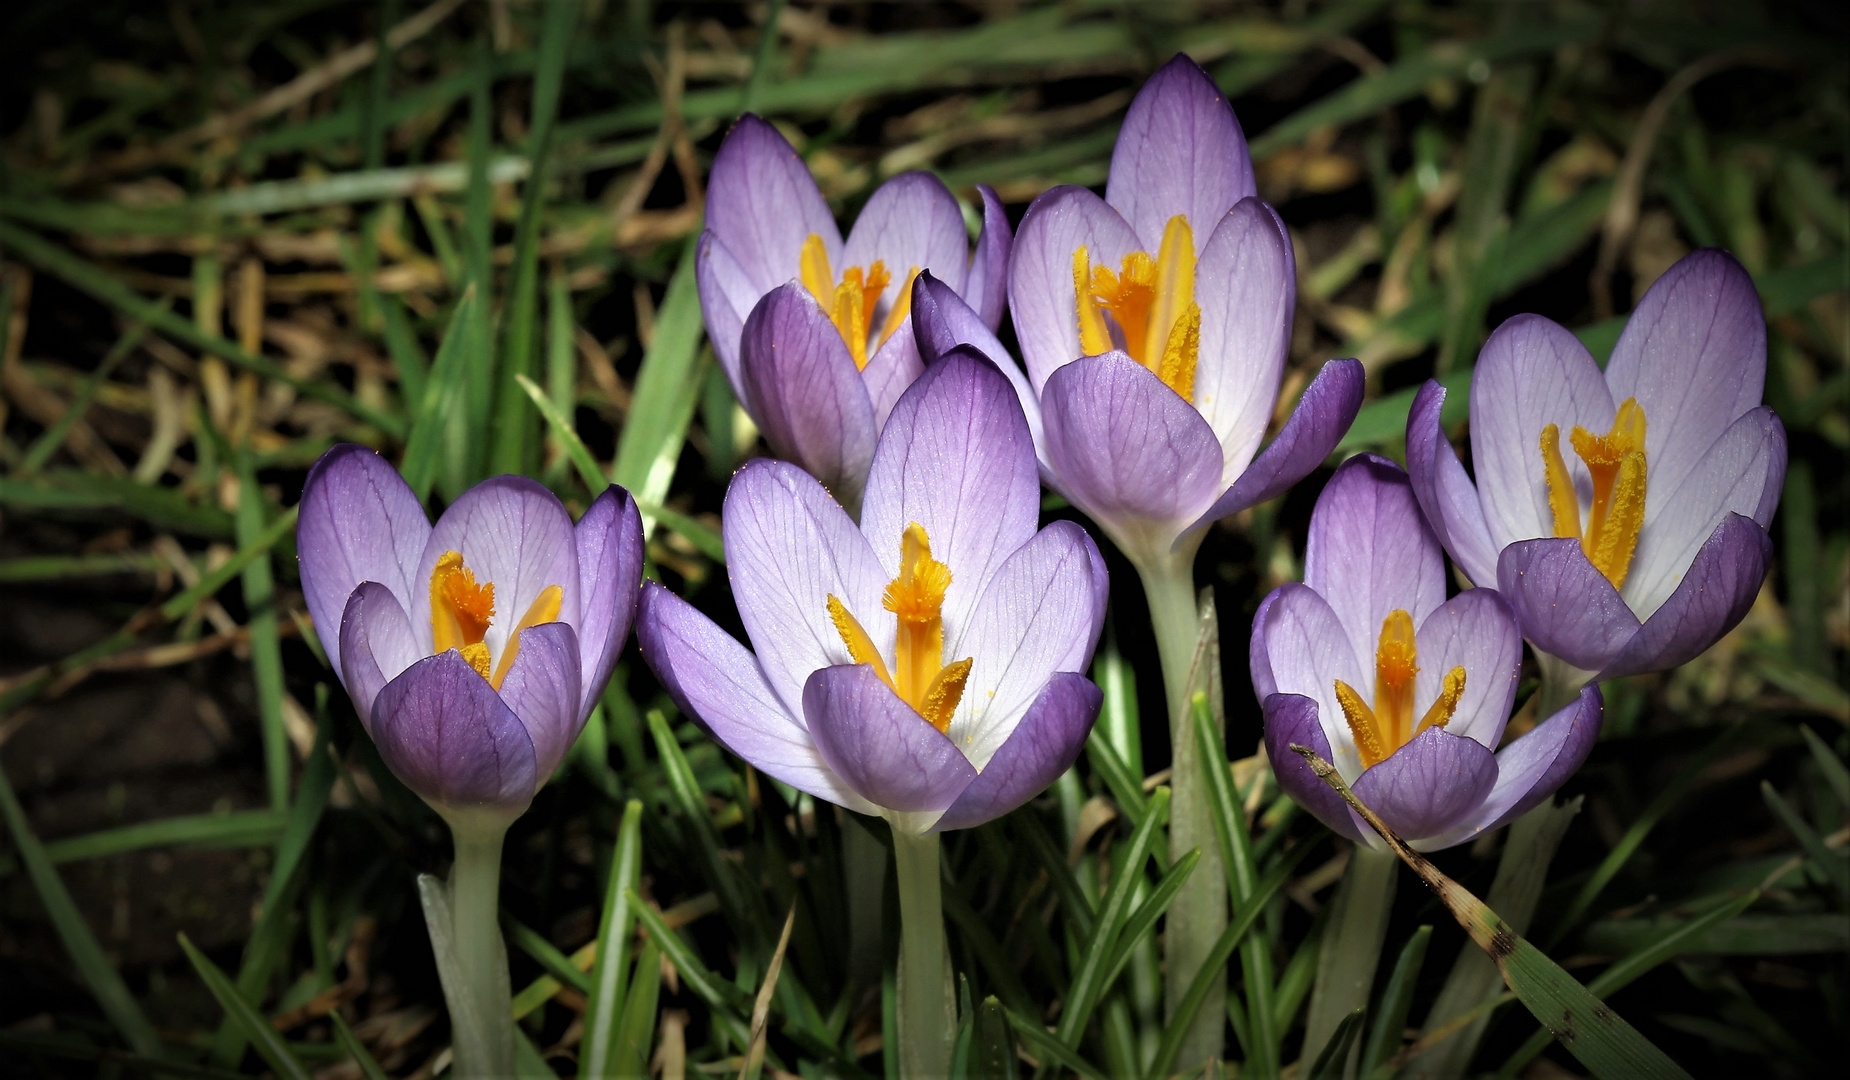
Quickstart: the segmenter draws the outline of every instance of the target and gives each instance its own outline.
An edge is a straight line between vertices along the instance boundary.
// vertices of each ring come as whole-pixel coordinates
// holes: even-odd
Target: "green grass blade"
[[[389,1080],[387,1075],[342,1017],[339,1009],[334,1009],[327,1014],[332,1022],[337,1041],[359,1068],[365,1080]]]
[[[492,414],[492,397],[495,381],[495,343],[492,324],[494,290],[493,245],[493,191],[489,174],[493,117],[492,85],[494,74],[485,34],[477,36],[470,65],[469,116],[466,140],[468,179],[464,203],[463,242],[467,281],[478,299],[462,326],[464,351],[456,384],[460,400],[444,430],[445,448],[443,482],[451,498],[479,478],[486,452],[485,441]]]
[[[632,889],[627,892],[628,901],[649,938],[674,967],[683,983],[714,1010],[714,1021],[722,1026],[741,1049],[749,1045],[749,1026],[740,1014],[752,1007],[752,995],[712,973],[686,943],[662,921],[661,916],[647,906]]]
[[[723,856],[709,810],[692,768],[666,719],[659,710],[650,710],[647,721],[661,761],[661,767],[682,818],[694,833],[705,872],[725,912],[743,939],[752,937],[759,928],[753,925],[752,908],[731,863]]]
[[[1140,780],[1119,755],[1100,725],[1095,725],[1086,742],[1086,754],[1095,774],[1102,779],[1113,798],[1134,828],[1140,826],[1147,817],[1147,801],[1143,793]]]
[[[282,830],[286,816],[270,809],[194,815],[144,822],[43,843],[44,850],[53,864],[89,860],[160,847],[234,848],[260,846],[274,842]],[[0,877],[16,872],[19,866],[11,855],[0,855]]]
[[[251,660],[269,793],[272,806],[281,812],[289,805],[290,750],[284,715],[284,687],[274,583],[270,558],[253,559],[242,572],[242,586],[247,612]],[[251,544],[263,533],[265,502],[248,450],[238,452],[239,497],[236,516],[239,545]]]
[[[703,326],[694,271],[696,235],[690,237],[657,313],[654,333],[638,372],[628,419],[621,433],[611,479],[634,495],[640,504],[659,507],[666,496],[700,392],[699,347]],[[645,527],[652,524],[650,515],[644,514]]]
[[[1850,902],[1850,853],[1828,847],[1823,839],[1777,791],[1769,781],[1763,780],[1760,786],[1763,799],[1797,840],[1810,861],[1836,892],[1841,902]]]
[[[1307,1080],[1341,1080],[1350,1048],[1363,1026],[1365,1009],[1357,1008],[1348,1014],[1340,1023],[1307,1074]]]
[[[285,1080],[311,1080],[311,1074],[295,1056],[283,1038],[244,996],[221,969],[194,946],[185,933],[179,933],[178,940],[187,957],[221,1007],[277,1075]]]
[[[1017,1055],[1007,1011],[994,996],[985,999],[976,1011],[971,1035],[970,1076],[975,1080],[1018,1080]]]
[[[476,311],[482,304],[481,294],[471,285],[464,293],[453,310],[419,401],[415,404],[400,471],[422,502],[445,467],[440,458],[450,440],[449,431],[463,421],[461,414],[467,398],[462,386],[469,375],[469,344]]]
[[[267,379],[290,386],[304,397],[325,402],[394,436],[403,436],[405,426],[398,417],[363,403],[330,380],[295,377],[266,358],[248,353],[224,337],[201,331],[191,320],[173,313],[166,305],[143,297],[112,276],[57,245],[8,222],[0,221],[0,244],[32,264],[153,329]]]
[[[529,156],[531,167],[514,236],[514,266],[504,314],[506,337],[500,370],[490,456],[491,473],[528,473],[534,471],[533,416],[525,396],[514,392],[516,376],[531,376],[538,329],[541,211],[547,187],[545,166],[557,114],[566,56],[579,15],[579,0],[554,0],[544,5],[529,124]]]
[[[1054,1035],[1035,1023],[1018,1015],[1012,1011],[1006,1011],[1007,1019],[1035,1055],[1041,1059],[1044,1065],[1049,1061],[1057,1063],[1090,1080],[1106,1080],[1105,1075]]]
[[[614,1067],[610,1075],[621,1077],[646,1076],[657,1013],[661,981],[661,951],[652,938],[645,942],[639,954],[614,1037],[611,1058]]]
[[[102,383],[118,364],[138,347],[149,329],[147,322],[137,321],[124,331],[92,372],[84,379],[72,401],[61,416],[29,446],[15,471],[15,475],[29,475],[38,471],[62,445],[71,428],[87,413]],[[1,298],[9,318],[11,310],[11,298]],[[170,301],[164,299],[156,303],[165,308]],[[0,355],[5,348],[5,341],[0,338]]]
[[[65,949],[102,1010],[131,1048],[144,1057],[164,1057],[163,1045],[136,1000],[110,962],[78,910],[41,843],[35,835],[4,771],[0,768],[0,811],[5,817],[19,855]]]
[[[1103,987],[1111,986],[1130,959],[1139,941],[1144,935],[1152,933],[1156,922],[1181,890],[1201,859],[1200,849],[1193,849],[1171,865],[1148,896],[1125,921],[1099,985]]]
[[[384,341],[396,374],[402,403],[408,414],[413,412],[422,401],[429,375],[429,365],[402,302],[394,296],[382,294],[380,301]]]
[[[1808,725],[1800,725],[1800,730],[1821,772],[1844,809],[1850,810],[1850,771],[1832,749]]]
[[[1359,1074],[1366,1076],[1398,1052],[1418,979],[1433,929],[1431,925],[1422,925],[1411,936],[1400,952],[1384,990],[1360,1060]]]
[[[574,965],[570,959],[540,933],[510,917],[503,916],[502,923],[507,939],[536,962],[555,979],[587,994],[591,992],[592,982],[589,976]]]
[[[622,1004],[628,946],[634,912],[630,890],[637,886],[641,854],[640,826],[643,809],[641,802],[633,799],[627,802],[619,830],[598,937],[598,953],[590,982],[579,1076],[583,1078],[613,1076],[615,1046],[614,1039]]]
[[[1101,903],[1098,916],[1087,944],[1082,951],[1082,961],[1067,987],[1066,1002],[1056,1032],[1057,1037],[1069,1047],[1076,1049],[1094,1007],[1108,985],[1104,976],[1130,910],[1130,905],[1137,883],[1144,880],[1144,867],[1160,827],[1168,819],[1169,788],[1159,786],[1150,801],[1148,814],[1129,839],[1124,857]]]
[[[230,539],[235,533],[234,518],[215,505],[195,503],[176,489],[141,484],[131,478],[97,475],[74,469],[54,469],[29,477],[0,477],[0,503],[27,510],[72,511],[106,511],[134,516],[152,526],[207,539]]]

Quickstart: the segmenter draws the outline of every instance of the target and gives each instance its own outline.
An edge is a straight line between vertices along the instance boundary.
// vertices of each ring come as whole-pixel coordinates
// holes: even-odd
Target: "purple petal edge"
[[[804,686],[803,703],[810,734],[823,761],[862,797],[891,811],[928,813],[946,810],[977,777],[975,768],[949,738],[926,721],[881,681],[871,665],[842,665],[813,672]]]
[[[1103,692],[1086,677],[1070,672],[1056,673],[984,769],[958,797],[930,831],[970,828],[1008,813],[1043,791],[1073,764],[1084,745],[1102,705]]]
[[[1341,796],[1316,775],[1304,758],[1289,748],[1294,744],[1306,746],[1328,762],[1334,756],[1319,719],[1317,704],[1313,699],[1297,694],[1272,694],[1263,701],[1265,743],[1269,760],[1280,785],[1292,798],[1338,834],[1358,842],[1366,842],[1373,832],[1359,823]]]
[[[1700,655],[1742,620],[1755,601],[1773,555],[1770,535],[1752,519],[1732,512],[1710,534],[1669,599],[1629,638],[1600,674],[1599,679],[1672,669]]]
[[[1609,581],[1588,560],[1577,538],[1543,538],[1513,543],[1502,550],[1498,562],[1497,587],[1514,610],[1525,637],[1537,648],[1584,670],[1599,671],[1616,657],[1639,630],[1639,622]]]

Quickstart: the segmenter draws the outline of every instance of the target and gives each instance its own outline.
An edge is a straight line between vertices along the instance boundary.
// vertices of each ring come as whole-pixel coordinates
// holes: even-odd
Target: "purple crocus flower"
[[[1651,287],[1623,331],[1604,373],[1573,334],[1539,315],[1516,316],[1497,329],[1480,354],[1471,388],[1470,429],[1476,483],[1468,478],[1439,423],[1445,390],[1429,381],[1408,416],[1408,459],[1415,490],[1440,539],[1470,580],[1495,583],[1510,602],[1530,643],[1580,672],[1604,678],[1668,669],[1696,657],[1741,620],[1754,601],[1772,556],[1768,530],[1782,487],[1787,455],[1783,426],[1771,409],[1761,405],[1766,359],[1765,326],[1758,297],[1743,267],[1721,250],[1702,250],[1681,259]]]
[[[1574,701],[1498,752],[1518,684],[1522,641],[1509,606],[1494,590],[1473,588],[1446,600],[1444,562],[1439,543],[1423,519],[1406,474],[1385,459],[1363,454],[1344,462],[1325,488],[1313,510],[1303,581],[1274,589],[1257,610],[1251,642],[1251,672],[1264,711],[1267,752],[1283,788],[1338,833],[1379,847],[1381,841],[1289,746],[1306,745],[1333,763],[1360,800],[1420,851],[1450,847],[1513,819],[1551,795],[1585,760],[1601,724],[1602,701],[1597,687],[1585,687]]]
[[[925,172],[906,172],[883,183],[866,202],[845,243],[808,167],[775,127],[748,113],[729,132],[714,160],[709,186],[706,229],[700,239],[695,269],[708,335],[739,399],[777,455],[802,465],[850,506],[856,506],[880,430],[904,389],[922,372],[922,362],[906,325],[913,278],[927,270],[968,299],[991,329],[1001,323],[1011,234],[1000,201],[990,188],[981,186],[985,221],[973,255],[958,202],[941,181]]]
[[[369,448],[348,444],[328,450],[310,471],[300,506],[298,545],[302,590],[330,661],[387,764],[405,783],[446,816],[473,811],[516,817],[565,756],[600,695],[631,624],[642,565],[641,522],[635,503],[620,487],[607,488],[576,524],[553,493],[529,478],[500,475],[459,495],[433,527],[413,491],[386,461]]]
[[[1274,409],[1290,341],[1295,299],[1295,272],[1291,241],[1274,210],[1256,197],[1251,163],[1238,121],[1211,78],[1186,56],[1178,55],[1146,82],[1129,109],[1114,150],[1104,199],[1081,187],[1057,187],[1035,199],[1022,223],[1009,268],[1009,300],[1041,429],[1049,483],[1087,513],[1143,568],[1170,557],[1215,520],[1280,494],[1322,462],[1346,430],[1362,400],[1365,372],[1354,359],[1326,363],[1276,440],[1258,453]]]
[[[1010,386],[986,360],[961,350],[931,367],[899,398],[874,453],[859,527],[816,480],[792,464],[760,459],[736,473],[724,502],[723,529],[733,593],[754,654],[664,587],[646,585],[637,630],[644,657],[680,706],[722,744],[757,768],[807,793],[862,813],[882,814],[907,834],[972,826],[1005,813],[1039,792],[1073,762],[1095,719],[1103,695],[1084,675],[1102,624],[1108,578],[1096,546],[1078,525],[1060,521],[1036,532],[1040,492],[1029,432]]]

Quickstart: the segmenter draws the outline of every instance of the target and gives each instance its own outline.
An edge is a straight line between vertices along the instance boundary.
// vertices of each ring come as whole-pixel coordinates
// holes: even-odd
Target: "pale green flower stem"
[[[950,1075],[956,1022],[941,902],[940,841],[937,834],[914,834],[897,827],[892,830],[901,927],[897,998],[900,1076],[905,1080],[933,1080]]]
[[[497,812],[445,812],[453,837],[456,857],[447,883],[425,874],[419,878],[419,888],[452,1026],[452,1076],[457,1080],[497,1080],[515,1075],[515,1035],[506,949],[497,918],[500,865],[505,832],[512,819]]]
[[[1165,934],[1165,1016],[1172,1015],[1228,922],[1227,878],[1213,824],[1210,794],[1202,780],[1197,741],[1191,731],[1190,676],[1199,635],[1199,622],[1192,568],[1196,545],[1188,545],[1187,551],[1159,559],[1134,559],[1143,583],[1161,663],[1168,712],[1172,763],[1169,843],[1171,863],[1199,847],[1202,859],[1167,912]],[[1184,1069],[1222,1054],[1225,1019],[1225,979],[1221,979],[1195,1014],[1175,1064]],[[1247,944],[1264,944],[1251,936]]]
[[[1314,1063],[1342,1020],[1355,1009],[1367,1007],[1391,912],[1400,862],[1395,854],[1357,843],[1335,896],[1318,957],[1317,974],[1306,1020],[1306,1033],[1300,1058],[1300,1073]]]

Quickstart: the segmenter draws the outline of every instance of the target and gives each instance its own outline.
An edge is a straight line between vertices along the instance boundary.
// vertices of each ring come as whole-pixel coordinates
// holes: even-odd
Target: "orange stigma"
[[[518,653],[520,632],[532,626],[557,621],[562,605],[562,589],[557,584],[544,588],[508,636],[499,664],[491,667],[492,655],[484,639],[495,615],[494,584],[478,583],[459,552],[450,551],[441,556],[433,570],[430,583],[431,618],[434,652],[439,654],[454,648],[485,679],[498,690]]]
[[[1201,311],[1194,299],[1195,253],[1191,229],[1184,215],[1176,215],[1168,221],[1157,256],[1138,250],[1125,256],[1116,274],[1106,265],[1093,265],[1086,247],[1082,246],[1073,253],[1073,270],[1082,353],[1093,356],[1119,347],[1150,370],[1181,397],[1192,403],[1200,342]],[[1119,332],[1114,339],[1107,315]]]
[[[1454,667],[1444,678],[1440,694],[1416,723],[1414,719],[1416,678],[1418,671],[1414,627],[1409,612],[1396,608],[1384,620],[1376,652],[1376,686],[1372,709],[1355,689],[1339,679],[1334,682],[1335,693],[1366,769],[1385,759],[1429,727],[1444,727],[1450,720],[1465,689],[1466,673],[1462,666]]]
[[[835,276],[821,237],[812,232],[804,242],[799,259],[800,280],[825,311],[847,345],[858,368],[864,369],[869,361],[870,328],[882,296],[892,277],[881,259],[864,268],[851,266],[843,270],[839,282]],[[921,268],[911,267],[873,345],[875,351],[903,325],[909,312],[911,286]]]
[[[1598,436],[1577,425],[1570,434],[1570,442],[1592,479],[1592,497],[1584,533],[1582,529],[1579,497],[1560,450],[1558,425],[1550,424],[1543,429],[1540,441],[1555,537],[1578,537],[1589,560],[1616,588],[1621,588],[1627,576],[1644,517],[1647,476],[1646,417],[1634,398],[1628,398],[1618,409],[1610,432]]]
[[[891,671],[861,624],[837,597],[830,595],[827,602],[829,614],[855,663],[872,665],[878,675],[898,696],[941,732],[945,732],[961,698],[973,662],[969,657],[947,665],[943,662],[944,642],[941,610],[945,594],[952,579],[948,566],[932,558],[928,535],[922,526],[912,522],[901,534],[901,570],[884,591],[882,606],[897,616],[895,664]]]

